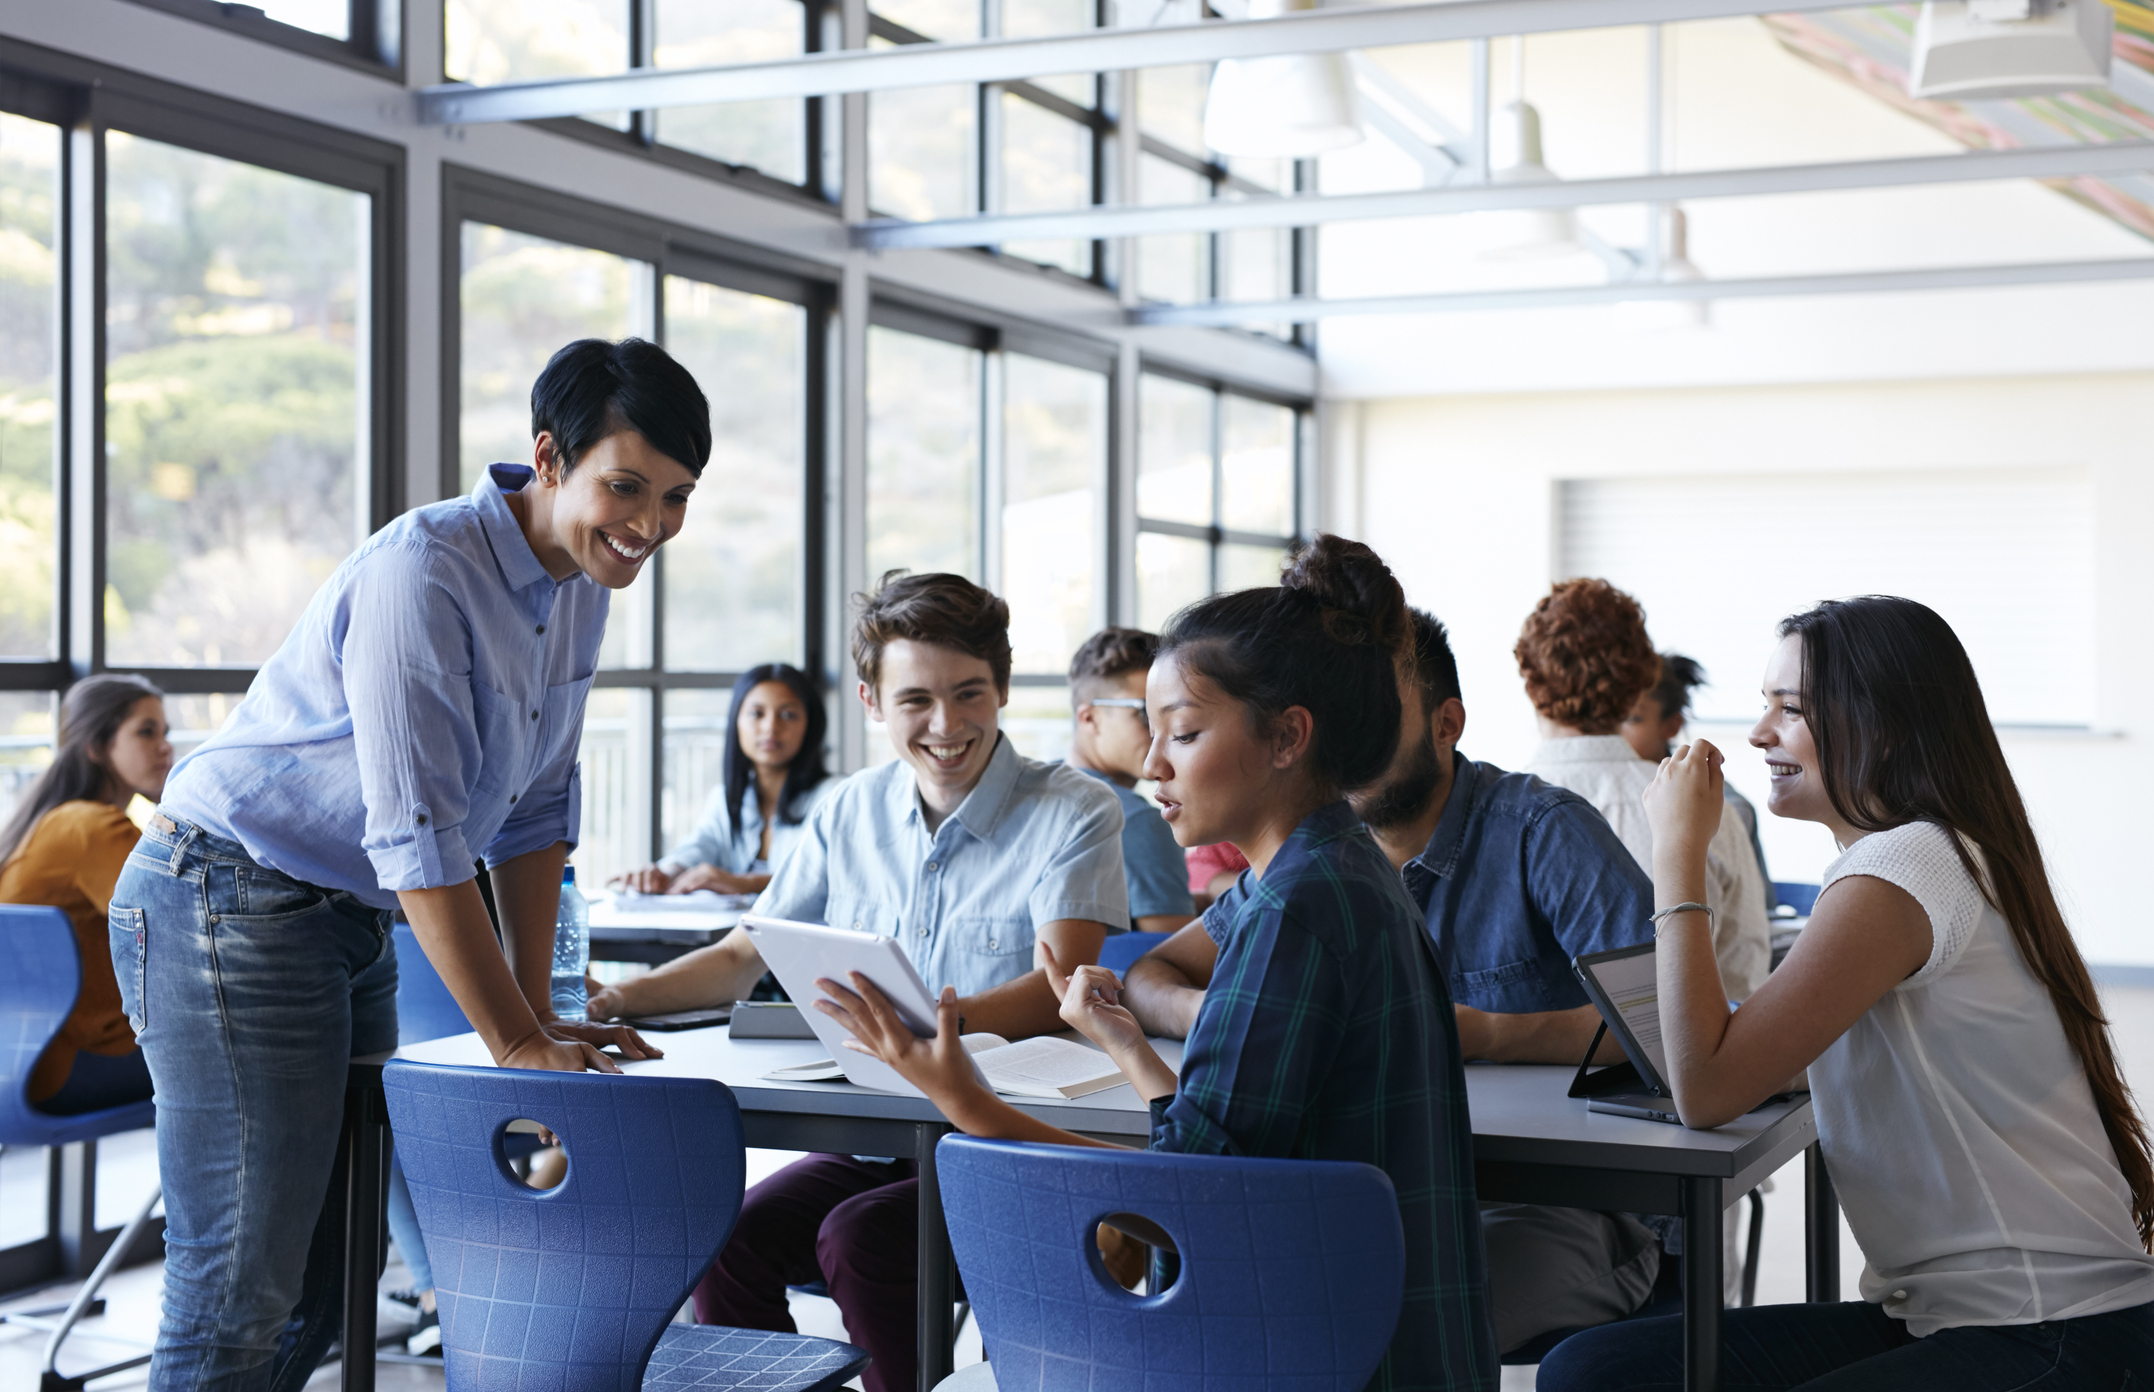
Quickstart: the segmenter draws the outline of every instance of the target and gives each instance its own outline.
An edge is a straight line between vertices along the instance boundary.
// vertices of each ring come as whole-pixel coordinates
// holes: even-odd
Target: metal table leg
[[[1839,1207],[1819,1143],[1812,1143],[1805,1151],[1806,1246],[1806,1299],[1812,1303],[1839,1301]]]
[[[953,1371],[955,1334],[953,1316],[955,1293],[955,1270],[939,1192],[935,1156],[935,1144],[953,1128],[939,1122],[916,1125],[916,1153],[918,1168],[918,1259],[917,1308],[918,1392],[929,1392]]]
[[[1683,1237],[1682,1274],[1685,1347],[1685,1392],[1721,1392],[1721,1323],[1724,1294],[1721,1222],[1723,1210],[1723,1182],[1713,1177],[1687,1177],[1681,1180]]]
[[[341,1381],[343,1392],[374,1392],[377,1284],[381,1265],[386,1173],[384,1109],[379,1085],[354,1084],[347,1088],[344,1142],[348,1149]]]

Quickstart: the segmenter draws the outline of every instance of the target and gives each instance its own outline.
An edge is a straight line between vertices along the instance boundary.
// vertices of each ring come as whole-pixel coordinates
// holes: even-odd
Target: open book
[[[1062,1037],[1040,1036],[1013,1044],[996,1035],[982,1032],[961,1036],[961,1041],[991,1087],[1001,1093],[1028,1097],[1073,1099],[1112,1087],[1127,1081],[1118,1067],[1106,1053]],[[843,1071],[834,1060],[822,1060],[773,1071],[763,1076],[773,1081],[822,1081],[842,1079]]]

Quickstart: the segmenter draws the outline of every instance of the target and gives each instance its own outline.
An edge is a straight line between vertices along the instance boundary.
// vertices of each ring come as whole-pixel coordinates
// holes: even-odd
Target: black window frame
[[[129,0],[134,3],[312,57],[339,63],[404,84],[405,78],[402,48],[402,0],[347,0],[347,38],[340,39],[270,18],[259,6],[217,0]]]

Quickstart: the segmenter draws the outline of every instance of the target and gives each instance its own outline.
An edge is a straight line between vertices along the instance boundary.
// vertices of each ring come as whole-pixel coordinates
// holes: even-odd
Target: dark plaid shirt
[[[1206,917],[1220,955],[1188,1043],[1175,1095],[1153,1101],[1152,1148],[1185,1153],[1360,1161],[1380,1166],[1393,1181],[1405,1231],[1405,1290],[1397,1331],[1369,1389],[1391,1392],[1419,1389],[1490,1392],[1498,1382],[1473,1173],[1472,1141],[1454,1012],[1416,911],[1394,869],[1343,801],[1313,812],[1289,837],[1262,877],[1243,876],[1245,896],[1230,917]]]

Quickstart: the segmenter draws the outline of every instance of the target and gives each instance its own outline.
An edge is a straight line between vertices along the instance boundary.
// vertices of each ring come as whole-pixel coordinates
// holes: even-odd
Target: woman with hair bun
[[[1152,1106],[1152,1149],[1185,1153],[1361,1161],[1385,1169],[1395,1184],[1406,1242],[1405,1298],[1389,1350],[1368,1388],[1493,1390],[1498,1380],[1472,1171],[1471,1137],[1454,1011],[1401,879],[1343,798],[1383,774],[1398,742],[1400,661],[1412,634],[1402,592],[1387,566],[1363,544],[1321,534],[1273,587],[1210,597],[1169,622],[1145,689],[1153,740],[1144,775],[1157,781],[1162,814],[1183,847],[1230,841],[1251,863],[1243,887],[1204,918],[1220,956],[1176,1076],[1149,1046],[1111,971],[1086,965],[1059,979],[1063,1019],[1103,1047]],[[822,1008],[927,1094],[956,1126],[974,1135],[1076,1145],[1102,1144],[1026,1116],[977,1083],[959,1041],[954,992],[945,991],[934,1038],[915,1037],[874,987],[855,973],[848,986],[824,979]]]

